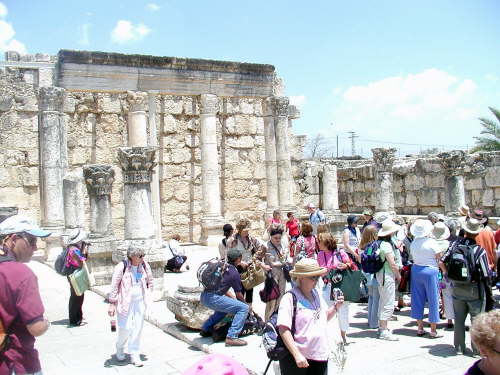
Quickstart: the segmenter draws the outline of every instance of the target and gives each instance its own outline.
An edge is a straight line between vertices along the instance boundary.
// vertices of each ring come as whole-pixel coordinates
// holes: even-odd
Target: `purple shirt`
[[[228,266],[224,273],[222,282],[217,294],[222,295],[226,294],[231,287],[232,287],[235,293],[242,291],[242,287],[240,275],[238,271],[232,264],[228,264]]]
[[[43,319],[44,309],[39,292],[37,278],[30,268],[20,262],[10,261],[0,263],[0,315],[7,331],[10,335],[11,341],[10,349],[3,353],[0,359],[0,374],[10,374],[13,369],[16,374],[34,373],[41,370],[38,352],[34,347],[35,337],[30,334],[26,327],[29,324],[34,323]]]

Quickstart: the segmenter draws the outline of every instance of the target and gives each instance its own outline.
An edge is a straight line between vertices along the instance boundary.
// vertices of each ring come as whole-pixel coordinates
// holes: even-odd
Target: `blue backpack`
[[[371,274],[375,274],[381,270],[384,265],[385,261],[386,260],[382,261],[380,254],[380,247],[381,241],[377,240],[369,244],[361,255],[361,265],[363,272]]]

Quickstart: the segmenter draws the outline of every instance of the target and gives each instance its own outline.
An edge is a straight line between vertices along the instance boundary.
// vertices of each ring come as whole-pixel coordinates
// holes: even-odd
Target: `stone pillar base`
[[[88,239],[90,243],[88,260],[87,262],[91,273],[93,273],[96,281],[96,285],[106,285],[111,283],[112,276],[115,264],[112,260],[112,256],[117,246],[117,240],[113,237],[93,237],[91,233]]]
[[[201,292],[203,291],[203,287],[197,286],[193,286],[179,285],[177,290],[173,296],[167,296],[166,300],[167,308],[175,314],[175,319],[184,325],[192,329],[201,329],[203,324],[213,313],[213,311],[201,304],[200,299]]]
[[[113,263],[118,263],[125,259],[127,254],[127,250],[131,245],[143,249],[145,254],[145,259],[150,265],[154,280],[153,281],[153,300],[156,301],[163,300],[164,298],[163,278],[164,274],[164,267],[166,264],[161,247],[161,242],[154,239],[145,239],[141,240],[124,240],[120,242],[113,251],[112,258]]]
[[[201,245],[213,247],[217,247],[223,236],[223,232],[222,229],[225,223],[223,216],[212,216],[210,217],[203,217],[201,220],[201,236],[199,241]]]

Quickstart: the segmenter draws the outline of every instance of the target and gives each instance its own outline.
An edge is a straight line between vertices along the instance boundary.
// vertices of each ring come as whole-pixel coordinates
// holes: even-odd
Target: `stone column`
[[[81,170],[77,171],[73,171],[66,174],[63,180],[64,213],[65,219],[65,227],[66,231],[64,238],[66,239],[67,234],[72,230],[76,228],[84,228],[85,216],[83,197],[83,179]]]
[[[290,210],[294,208],[293,191],[293,180],[290,156],[288,129],[289,99],[286,97],[273,97],[272,100],[276,138],[277,179],[278,183],[279,201],[280,209],[284,211]]]
[[[158,164],[156,164],[153,170],[152,185],[151,184],[152,194],[152,202],[153,216],[155,223],[155,236],[158,241],[162,241],[161,213],[160,200],[160,185],[159,183],[160,179],[159,172],[160,172]],[[150,91],[148,94],[149,122],[149,137],[148,146],[158,148],[157,128],[156,121],[156,97],[157,91]]]
[[[372,149],[375,171],[375,186],[376,194],[375,211],[387,211],[389,212],[394,211],[393,178],[393,174],[392,169],[395,158],[396,148],[374,148]]]
[[[97,285],[104,285],[110,283],[114,265],[112,261],[112,256],[113,252],[116,248],[116,240],[114,236],[112,224],[111,196],[115,173],[110,165],[99,165],[87,165],[83,167],[84,178],[86,184],[90,202],[90,226],[89,241],[90,243],[88,264],[95,277]]]
[[[339,213],[338,191],[337,172],[337,166],[335,165],[326,164],[323,168],[322,185],[323,189],[322,190],[323,195],[322,199],[323,205],[323,211],[328,214]]]
[[[266,168],[267,207],[268,214],[279,207],[278,182],[277,174],[276,143],[276,137],[272,102],[271,98],[266,98],[263,102],[264,128],[265,146],[265,154],[266,160],[265,164]]]
[[[62,248],[62,236],[65,223],[64,213],[63,178],[67,165],[66,137],[64,119],[62,111],[65,90],[58,87],[41,87],[38,94],[39,104],[39,143],[40,171],[40,188],[41,222],[43,227],[53,233],[46,240],[46,247],[45,256],[54,260]]]
[[[445,211],[447,216],[459,216],[458,209],[460,206],[465,205],[464,171],[465,163],[465,152],[461,150],[452,150],[454,151],[445,152],[438,154],[445,176]]]
[[[128,115],[128,145],[131,147],[140,147],[148,145],[147,126],[147,113],[146,113],[148,102],[147,93],[143,92],[127,91],[127,101],[129,106]]]
[[[211,94],[201,94],[201,100],[200,127],[201,167],[203,206],[203,215],[201,220],[202,232],[200,242],[203,245],[216,246],[221,235],[224,222],[221,212],[220,184],[216,126],[216,114],[218,111],[218,96]]]

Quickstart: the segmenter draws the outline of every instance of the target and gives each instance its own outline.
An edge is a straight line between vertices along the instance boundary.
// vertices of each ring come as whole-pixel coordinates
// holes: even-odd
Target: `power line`
[[[355,148],[355,138],[359,138],[360,137],[355,135],[357,134],[353,131],[350,131],[347,133],[351,134],[349,138],[351,139],[351,152],[352,156],[356,155]]]

